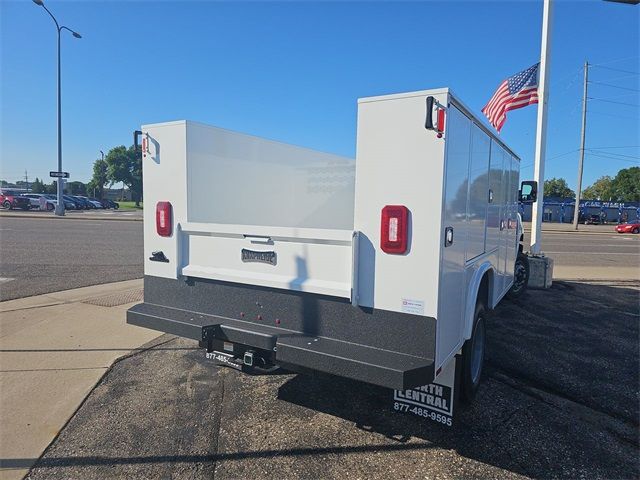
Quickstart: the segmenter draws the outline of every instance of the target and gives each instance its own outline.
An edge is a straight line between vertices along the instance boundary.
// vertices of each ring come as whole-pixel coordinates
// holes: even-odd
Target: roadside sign
[[[69,178],[69,172],[62,172],[50,171],[50,177],[55,178]]]

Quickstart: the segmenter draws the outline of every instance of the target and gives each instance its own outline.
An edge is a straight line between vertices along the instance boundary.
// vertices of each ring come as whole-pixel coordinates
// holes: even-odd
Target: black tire
[[[632,231],[633,234],[637,234],[640,233],[640,229],[636,228],[635,227]]]
[[[49,211],[53,211],[55,208],[53,204],[49,203],[47,203],[46,206],[46,210]]]
[[[484,306],[481,302],[477,302],[474,316],[474,321],[471,338],[464,343],[462,350],[462,367],[461,390],[461,399],[468,404],[472,401],[476,394],[481,381],[485,354],[486,332],[486,311]]]
[[[526,290],[529,277],[529,266],[528,257],[522,253],[518,253],[514,267],[514,283],[507,293],[507,296],[512,299],[519,298]]]
[[[11,210],[12,208],[12,203],[7,200],[2,203],[4,204],[2,204],[5,209]]]

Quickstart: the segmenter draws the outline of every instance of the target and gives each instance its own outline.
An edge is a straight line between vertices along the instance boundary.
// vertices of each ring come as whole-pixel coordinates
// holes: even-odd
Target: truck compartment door
[[[297,228],[191,223],[180,224],[179,238],[181,255],[180,268],[183,276],[210,279],[322,294],[351,299],[354,273],[353,254],[354,244],[352,231],[343,230],[307,229]]]

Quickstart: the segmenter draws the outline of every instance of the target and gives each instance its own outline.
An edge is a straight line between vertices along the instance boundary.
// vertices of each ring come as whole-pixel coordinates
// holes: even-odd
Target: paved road
[[[574,232],[570,233],[550,232],[543,232],[542,251],[554,260],[554,279],[633,279],[640,280],[640,235],[624,234],[602,231],[605,233]],[[525,234],[525,251],[529,249],[529,234]]]
[[[5,215],[0,216],[0,300],[5,300],[95,284],[138,278],[143,276],[142,259],[142,222],[105,220],[98,218],[80,220],[44,218],[47,212],[42,212],[43,218],[11,218]],[[544,233],[542,246],[544,251],[555,259],[557,278],[583,278],[640,279],[640,235],[598,234],[584,232],[576,233]],[[140,212],[125,212],[97,211],[91,215],[114,216],[129,214],[139,216]],[[84,212],[76,212],[77,217]]]
[[[132,221],[52,219],[44,218],[13,218],[2,216],[0,220],[0,301],[97,284],[140,278],[143,274],[142,262],[143,250],[142,222]]]
[[[392,412],[391,391],[326,375],[309,376],[290,374],[251,376],[210,364],[195,342],[164,336],[154,348],[124,359],[114,365],[30,473],[29,479],[179,478],[224,480],[241,478],[304,479],[549,478],[630,479],[639,477],[638,436],[639,399],[638,282],[590,283],[557,282],[549,291],[531,291],[515,302],[504,301],[488,320],[486,377],[473,404],[457,411],[457,424],[450,429],[426,420]],[[33,458],[8,460],[8,467],[29,465]]]

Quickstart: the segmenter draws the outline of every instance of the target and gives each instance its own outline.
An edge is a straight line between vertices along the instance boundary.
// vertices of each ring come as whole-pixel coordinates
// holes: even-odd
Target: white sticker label
[[[402,299],[401,312],[403,313],[407,313],[419,315],[424,315],[424,301],[420,300]]]

